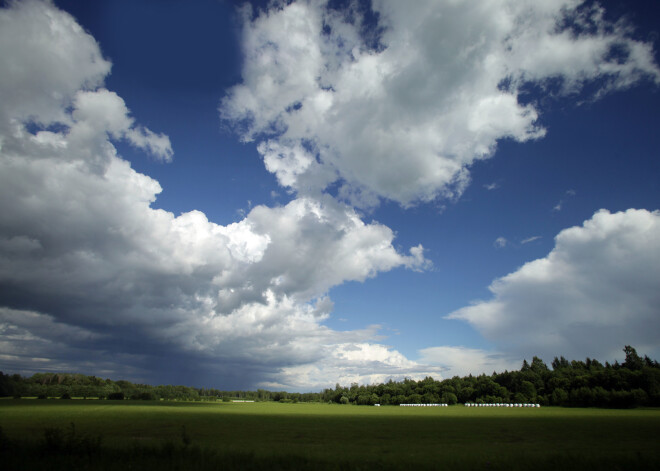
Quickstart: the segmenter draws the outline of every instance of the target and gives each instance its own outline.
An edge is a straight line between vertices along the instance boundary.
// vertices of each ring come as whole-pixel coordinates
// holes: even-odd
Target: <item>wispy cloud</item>
[[[500,185],[496,182],[492,182],[494,183],[485,184],[482,186],[486,189],[490,191],[501,188],[500,187]]]
[[[576,195],[576,191],[571,189],[569,190],[568,190],[564,193],[564,197],[553,207],[553,211],[556,212],[561,211],[566,201]]]
[[[524,245],[525,244],[533,242],[542,238],[542,236],[533,236],[522,240],[520,243]]]
[[[494,247],[500,249],[506,247],[508,243],[507,239],[503,237],[499,237],[493,242]]]

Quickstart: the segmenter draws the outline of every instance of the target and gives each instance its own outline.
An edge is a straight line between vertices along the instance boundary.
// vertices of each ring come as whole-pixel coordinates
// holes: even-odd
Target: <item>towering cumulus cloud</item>
[[[165,162],[174,156],[168,137],[137,125],[121,96],[102,87],[112,65],[103,57],[96,41],[69,16],[48,1],[16,1],[0,11],[0,192],[0,307],[1,357],[7,370],[65,369],[148,378],[158,381],[181,381],[187,378],[166,376],[180,361],[191,380],[207,382],[221,373],[229,385],[281,384],[281,378],[287,378],[287,387],[305,386],[283,370],[324,360],[314,381],[327,381],[322,368],[362,377],[362,365],[339,353],[357,348],[381,352],[374,361],[393,376],[425,374],[424,367],[401,359],[399,354],[369,341],[376,336],[376,328],[338,334],[321,324],[333,308],[327,290],[348,280],[363,280],[399,266],[418,269],[427,264],[420,246],[403,255],[392,246],[394,232],[378,223],[365,224],[355,211],[329,197],[296,199],[281,208],[254,207],[244,220],[225,226],[212,223],[202,212],[192,211],[178,216],[150,207],[162,189],[157,181],[132,169],[118,154],[113,143],[121,139]]]
[[[563,230],[556,236],[554,249],[545,257],[527,263],[515,271],[494,281],[490,287],[492,299],[473,303],[450,314],[447,318],[468,321],[496,348],[491,351],[453,346],[426,347],[420,351],[422,361],[447,367],[449,375],[479,374],[520,368],[522,358],[531,359],[535,354],[549,361],[562,354],[568,358],[621,358],[621,345],[634,345],[655,356],[658,351],[657,333],[660,326],[658,311],[660,300],[660,211],[630,210],[613,214],[601,209],[582,225]]]
[[[660,302],[660,213],[643,210],[631,210],[612,214],[602,209],[581,226],[566,229],[557,235],[555,247],[547,257],[529,262],[514,272],[494,281],[490,288],[494,298],[461,309],[451,314],[450,318],[466,320],[476,327],[483,335],[509,353],[515,353],[517,357],[536,354],[551,358],[560,352],[570,358],[587,356],[584,352],[598,358],[616,358],[623,344],[633,344],[648,352],[657,348],[657,333],[660,328],[658,309]]]
[[[362,206],[376,205],[379,198],[391,199],[405,206],[440,197],[459,197],[469,180],[469,164],[492,155],[500,138],[524,141],[541,137],[546,132],[538,120],[540,109],[524,95],[531,85],[560,96],[579,92],[585,84],[596,85],[595,96],[629,85],[645,77],[660,83],[660,74],[653,62],[651,45],[630,39],[626,24],[605,22],[603,10],[597,6],[583,6],[580,1],[554,0],[543,1],[495,0],[459,2],[448,0],[416,1],[414,5],[396,0],[374,0],[371,16],[356,6],[339,12],[327,2],[310,0],[278,4],[265,13],[244,9],[243,45],[245,58],[242,83],[232,88],[221,106],[221,116],[233,123],[245,141],[257,140],[267,169],[275,174],[281,184],[301,192],[321,191],[333,182],[340,182],[340,197]]]

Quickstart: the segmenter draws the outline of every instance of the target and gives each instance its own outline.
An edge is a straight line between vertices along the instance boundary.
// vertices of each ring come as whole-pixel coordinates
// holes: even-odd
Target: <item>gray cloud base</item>
[[[407,361],[405,370],[389,364],[390,356],[401,357],[382,345],[368,343],[377,337],[376,328],[338,333],[322,325],[333,307],[326,291],[346,281],[361,281],[397,267],[420,268],[427,264],[420,246],[403,255],[392,246],[393,231],[377,223],[365,224],[354,210],[328,197],[296,199],[281,208],[255,207],[242,221],[224,226],[210,222],[202,212],[193,211],[177,216],[151,207],[161,189],[158,182],[133,170],[118,154],[113,143],[120,138],[166,162],[173,157],[168,137],[136,125],[122,97],[101,87],[110,68],[94,39],[80,28],[71,17],[46,1],[17,2],[0,11],[0,64],[4,64],[0,78],[0,98],[3,104],[0,126],[0,243],[1,349],[5,370],[63,369],[182,382],[182,373],[205,384],[248,387],[266,381],[280,384],[282,376],[289,378],[288,388],[309,387],[283,369],[325,360],[314,381],[327,381],[324,368],[361,375],[365,368],[335,353],[354,344],[391,352],[370,366],[381,364],[392,375],[421,374],[425,366]],[[27,32],[39,32],[29,41],[17,41]]]

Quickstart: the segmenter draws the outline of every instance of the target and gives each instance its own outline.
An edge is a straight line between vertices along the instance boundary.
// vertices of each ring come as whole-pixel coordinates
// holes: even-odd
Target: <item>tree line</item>
[[[406,379],[401,382],[390,381],[383,384],[364,386],[353,384],[349,387],[338,386],[323,391],[324,398],[336,403],[355,404],[448,403],[538,403],[545,406],[624,408],[643,406],[660,406],[660,364],[646,356],[642,359],[633,347],[625,346],[626,359],[622,365],[617,362],[601,364],[598,360],[588,358],[584,361],[568,361],[564,357],[554,358],[550,368],[536,355],[529,364],[525,359],[520,370],[486,375],[459,377],[437,381],[430,377],[417,381]]]
[[[4,374],[0,371],[0,397],[28,398],[38,398],[43,399],[52,398],[69,399],[73,398],[119,400],[127,399],[136,400],[202,401],[220,401],[243,400],[291,402],[320,402],[320,393],[304,393],[274,392],[263,389],[254,391],[236,390],[221,390],[213,388],[200,388],[178,385],[153,385],[133,383],[125,380],[115,380],[80,374],[60,373],[37,373],[28,378],[15,374]]]
[[[50,398],[80,398],[153,400],[210,401],[246,400],[288,402],[323,402],[364,405],[396,405],[404,403],[538,403],[544,406],[623,408],[646,406],[660,407],[660,364],[646,356],[640,357],[632,346],[623,348],[626,355],[624,363],[602,364],[594,359],[568,361],[564,357],[554,358],[550,368],[536,355],[529,364],[525,359],[520,370],[479,376],[455,377],[439,381],[429,377],[419,381],[408,379],[372,385],[361,385],[354,383],[349,386],[337,385],[317,393],[294,393],[261,389],[254,391],[228,391],[211,388],[196,388],[185,386],[135,384],[124,380],[116,381],[78,374],[38,373],[28,378],[17,375],[5,375],[0,372],[0,396]]]

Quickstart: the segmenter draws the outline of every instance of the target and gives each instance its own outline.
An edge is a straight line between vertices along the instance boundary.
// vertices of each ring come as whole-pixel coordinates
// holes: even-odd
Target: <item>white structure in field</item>
[[[540,408],[540,404],[536,403],[465,403],[464,406],[467,407],[515,407],[536,408]]]
[[[431,403],[429,404],[400,404],[400,406],[405,407],[448,407],[448,404],[444,403]]]

